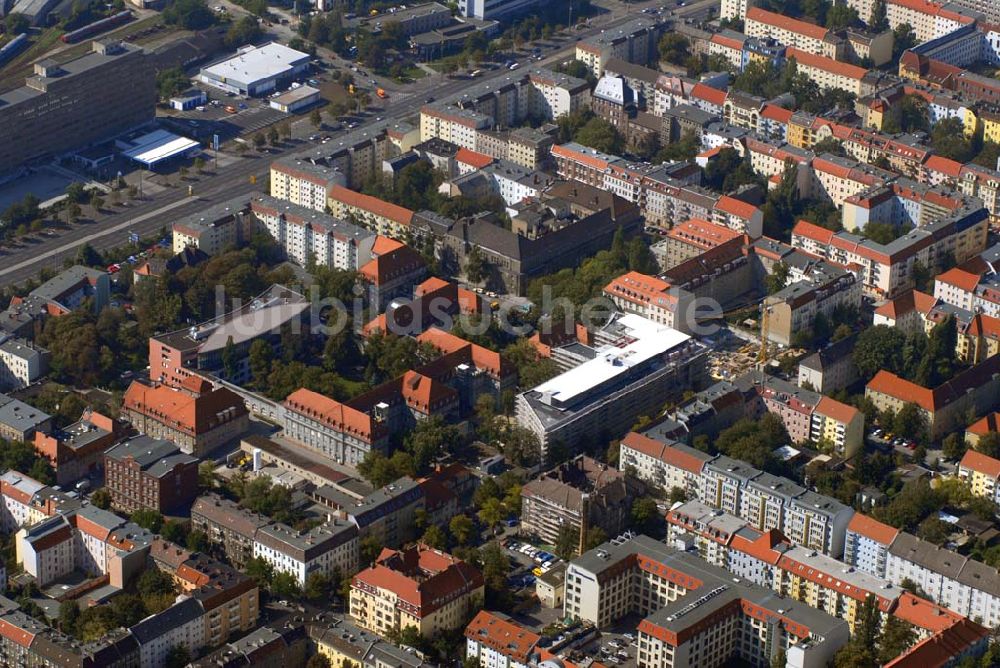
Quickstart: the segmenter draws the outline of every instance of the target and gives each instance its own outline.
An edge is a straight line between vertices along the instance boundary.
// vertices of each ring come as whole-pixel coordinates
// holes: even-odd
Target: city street
[[[60,268],[67,257],[74,257],[80,245],[88,243],[100,251],[125,244],[130,232],[148,237],[163,227],[169,228],[173,221],[224,200],[257,190],[268,174],[270,161],[281,155],[301,150],[306,147],[303,139],[296,139],[263,153],[248,153],[248,157],[220,167],[217,173],[209,173],[191,183],[195,195],[188,197],[186,184],[147,195],[145,199],[120,208],[89,223],[76,225],[54,236],[34,235],[30,242],[1,250],[0,286],[18,284],[34,276],[43,267]],[[431,94],[440,99],[459,92],[473,82],[467,79],[450,79],[442,75],[425,77],[405,86],[406,92],[393,94],[382,109],[373,108],[361,125],[380,125],[415,115],[424,99]],[[609,11],[593,18],[586,29],[557,37],[558,47],[532,66],[552,66],[573,57],[576,41],[618,26],[639,16],[643,8],[664,6],[663,1],[651,1],[626,5],[608,2]],[[705,12],[718,5],[718,0],[703,0],[675,9],[674,16],[687,16]],[[292,120],[293,138],[303,138],[316,132],[306,116]],[[474,82],[478,84],[510,74],[505,68],[486,71]],[[339,133],[321,132],[336,137]],[[522,48],[530,51],[530,44]],[[255,176],[257,184],[250,182]]]

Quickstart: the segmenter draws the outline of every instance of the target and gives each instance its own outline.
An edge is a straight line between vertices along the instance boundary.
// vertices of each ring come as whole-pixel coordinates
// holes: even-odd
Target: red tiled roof
[[[972,449],[967,450],[960,463],[960,466],[983,474],[995,479],[1000,479],[1000,460],[995,459]]]
[[[742,50],[744,42],[741,40],[725,36],[720,33],[716,33],[711,38],[711,43],[717,44],[729,48],[737,50]]]
[[[723,194],[716,203],[715,208],[726,213],[737,216],[743,219],[748,220],[754,216],[754,214],[758,212],[758,208],[751,204]]]
[[[765,118],[787,124],[794,112],[775,104],[765,103],[761,112],[761,116]]]
[[[833,231],[805,220],[799,220],[795,225],[791,234],[802,236],[826,245],[830,244],[835,234]]]
[[[636,432],[631,432],[622,439],[623,445],[674,467],[683,469],[692,473],[700,474],[704,465],[704,461],[678,449],[650,438]]]
[[[929,312],[937,300],[931,295],[914,290],[909,290],[892,300],[888,301],[875,309],[874,313],[892,320],[896,320],[914,311],[925,313]]]
[[[425,265],[423,258],[420,254],[408,246],[387,237],[379,235],[374,242],[372,249],[373,258],[359,268],[359,274],[370,283],[380,286],[398,278],[412,274],[420,273]]]
[[[790,46],[786,51],[786,57],[795,59],[798,64],[832,73],[836,75],[858,80],[862,79],[867,73],[867,69],[847,63],[835,60],[826,56],[816,55]]]
[[[295,412],[311,418],[334,429],[348,432],[370,443],[380,435],[376,433],[377,428],[371,417],[365,413],[305,388],[301,388],[288,396],[284,402],[286,408]]]
[[[835,400],[826,396],[822,396],[816,408],[817,412],[827,417],[842,423],[847,424],[856,418],[859,412],[856,408]]]
[[[929,389],[920,386],[883,369],[877,372],[874,378],[867,385],[868,390],[900,399],[915,403],[926,411],[933,412],[935,407],[933,392]]]
[[[962,168],[962,163],[937,155],[931,155],[924,163],[925,168],[929,170],[938,172],[954,178],[958,178]]]
[[[455,156],[456,162],[467,164],[477,169],[481,169],[491,164],[494,160],[490,156],[462,147],[457,152]]]
[[[980,277],[977,275],[966,271],[957,267],[955,267],[936,276],[936,281],[953,285],[967,292],[974,292]]]
[[[902,591],[892,615],[898,618],[908,622],[919,628],[935,633],[942,631],[965,619],[962,615],[906,591]]]
[[[939,668],[949,665],[954,665],[955,658],[964,654],[973,646],[981,642],[989,636],[989,630],[964,617],[947,628],[919,642],[885,665],[884,668]]]
[[[848,525],[847,529],[879,543],[888,547],[894,541],[899,532],[899,530],[876,520],[867,515],[860,513],[855,513],[852,517]]]
[[[401,383],[401,393],[408,406],[424,414],[430,414],[436,412],[443,407],[458,401],[458,393],[448,385],[413,370],[404,372]]]
[[[374,565],[356,574],[352,580],[352,587],[363,589],[377,588],[390,591],[402,602],[408,606],[408,612],[419,619],[425,617],[460,595],[471,593],[484,585],[483,575],[473,566],[448,554],[437,551],[423,544],[419,544],[399,551],[384,548]]]
[[[508,620],[499,618],[495,613],[485,610],[481,610],[468,625],[465,630],[465,637],[492,649],[520,664],[528,664],[530,655],[540,640],[540,636]]]
[[[591,168],[603,171],[607,169],[609,165],[607,161],[584,152],[571,149],[563,145],[555,145],[551,148],[551,152],[554,156],[566,158],[583,164]]]
[[[703,83],[697,83],[691,91],[691,97],[704,100],[716,106],[720,107],[724,104],[726,97],[726,91],[720,90]]]
[[[384,201],[376,197],[356,192],[335,184],[330,190],[328,195],[330,199],[341,202],[348,206],[370,212],[377,216],[383,217],[399,224],[409,226],[412,222],[414,212],[404,207]]]
[[[727,227],[699,219],[690,219],[676,224],[667,232],[667,236],[683,243],[697,246],[704,249],[712,248],[722,243],[741,236],[741,233]]]
[[[981,418],[967,428],[967,432],[974,434],[978,436],[983,436],[991,432],[1000,431],[1000,412],[993,412]]]
[[[236,416],[247,414],[246,406],[240,397],[227,388],[218,388],[196,396],[180,390],[161,385],[152,387],[134,381],[125,393],[123,400],[124,407],[128,410],[135,411],[168,427],[190,435],[201,435],[221,425],[218,415],[232,408]]]
[[[476,368],[485,370],[495,377],[507,374],[511,371],[509,364],[503,359],[499,353],[469,342],[434,326],[417,336],[417,342],[429,344],[446,354],[453,354],[467,349]]]
[[[824,39],[828,33],[828,29],[814,24],[792,18],[784,15],[771,12],[756,7],[752,7],[747,10],[746,19],[762,23],[820,40]]]

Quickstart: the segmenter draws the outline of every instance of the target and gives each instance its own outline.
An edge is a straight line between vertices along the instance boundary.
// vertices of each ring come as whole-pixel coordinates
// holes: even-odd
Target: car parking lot
[[[533,587],[538,576],[550,570],[563,560],[551,553],[531,545],[523,541],[509,540],[503,544],[514,566],[507,580],[513,587],[520,588]]]

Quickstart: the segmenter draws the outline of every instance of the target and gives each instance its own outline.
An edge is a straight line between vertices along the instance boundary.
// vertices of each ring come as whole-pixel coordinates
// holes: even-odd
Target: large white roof
[[[157,130],[151,133],[142,136],[129,142],[132,147],[124,152],[125,156],[148,165],[152,165],[159,161],[181,154],[199,146],[199,143],[188,138],[170,133],[164,130]]]
[[[620,375],[632,367],[675,348],[690,339],[687,334],[635,314],[625,314],[616,323],[628,332],[616,342],[598,349],[594,358],[567,371],[534,388],[536,392],[550,395],[554,401],[569,403],[577,396]]]
[[[245,84],[280,76],[304,59],[309,59],[309,55],[278,43],[271,43],[258,47],[249,47],[238,52],[236,56],[203,69],[202,73],[224,81],[230,79]]]

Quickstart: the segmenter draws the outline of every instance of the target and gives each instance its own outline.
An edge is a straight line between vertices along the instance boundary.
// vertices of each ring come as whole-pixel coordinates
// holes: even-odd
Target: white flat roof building
[[[185,137],[162,130],[157,130],[126,142],[118,142],[119,146],[125,149],[123,155],[148,167],[154,167],[157,163],[177,156],[186,155],[195,151],[201,146],[198,142]]]
[[[197,79],[209,85],[228,91],[253,96],[257,96],[275,89],[279,82],[290,79],[307,69],[310,61],[310,55],[273,42],[259,47],[248,46],[238,50],[235,56],[215,63],[201,69]]]
[[[548,446],[556,441],[574,450],[589,438],[613,437],[625,433],[639,415],[650,414],[662,406],[667,397],[687,389],[702,387],[708,383],[705,365],[697,363],[706,353],[706,348],[684,333],[635,314],[619,314],[594,336],[600,346],[593,348],[577,343],[571,344],[575,359],[583,360],[579,365],[517,396],[517,417],[519,424],[537,434],[541,443],[543,456],[547,456]]]

